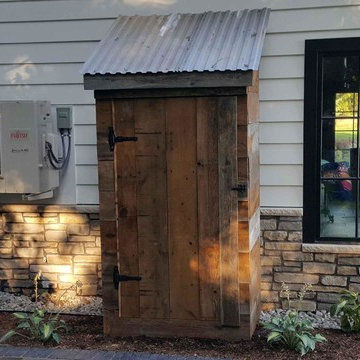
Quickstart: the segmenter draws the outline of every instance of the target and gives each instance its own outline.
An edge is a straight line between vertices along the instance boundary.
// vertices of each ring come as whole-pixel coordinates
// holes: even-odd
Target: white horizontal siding
[[[265,123],[260,123],[260,144],[294,144],[303,143],[303,122],[294,122],[284,123],[286,122],[274,123],[269,122]]]
[[[95,125],[91,125],[85,124],[87,125],[75,125],[75,145],[96,145],[96,127]]]
[[[84,145],[78,145],[77,147],[76,145],[75,156],[75,165],[97,165],[97,151],[96,146],[91,145],[87,145],[83,146]]]
[[[274,101],[264,101],[260,102],[260,116],[261,122],[303,122],[303,100],[291,101],[278,101]]]
[[[60,22],[56,21],[44,22],[30,22],[0,23],[0,44],[4,44],[19,43],[17,44],[28,43],[57,42],[64,41],[88,41],[101,40],[113,21],[111,20],[90,20],[78,21],[75,20],[71,21],[64,21]]]
[[[26,63],[37,64],[74,63],[83,63],[91,53],[98,41],[83,42],[75,41],[76,37],[74,37],[73,42],[35,43],[20,44],[1,44],[0,59],[0,64],[21,64]],[[0,2],[0,7],[2,6]]]
[[[303,144],[260,144],[260,164],[269,165],[274,165],[281,164],[279,165],[294,164],[303,164]]]
[[[262,206],[267,207],[302,207],[302,186],[262,186],[260,192],[261,202]]]
[[[294,185],[301,186],[303,183],[303,165],[276,165],[262,165],[260,170],[260,181],[261,185],[268,186],[270,185],[275,186],[296,186]]]
[[[94,12],[95,19],[58,21],[54,20],[50,21],[4,22],[0,22],[0,43],[4,44],[19,43],[75,41],[88,41],[101,40],[113,21],[113,18],[104,19],[96,17]],[[351,10],[356,11],[359,7],[354,7],[321,8],[309,10],[286,10],[273,13],[270,19],[268,31],[269,35],[294,33],[303,32],[312,32],[336,30],[347,30],[357,29],[358,25],[358,20],[357,13],[351,13]]]
[[[16,85],[53,84],[81,84],[82,86],[83,80],[82,76],[80,73],[81,63],[61,64],[34,64],[30,62],[29,63],[23,62],[25,63],[14,65],[0,65],[0,85],[5,85],[9,84]]]
[[[94,125],[96,124],[96,120],[95,107],[92,105],[81,105],[77,106],[73,106],[73,116],[74,124],[77,125],[83,125],[81,124],[88,125]]]
[[[294,55],[292,56],[285,56],[281,57],[277,56],[263,56],[261,60],[261,79],[271,79],[294,78],[304,78],[304,55]]]
[[[81,186],[82,185],[98,185],[98,170],[97,165],[79,165],[77,174],[76,179],[76,184]]]
[[[290,0],[226,0],[221,2],[217,0],[197,1],[192,1],[180,0],[176,1],[170,0],[157,1],[145,0],[125,0],[121,1],[113,0],[74,0],[66,1],[66,5],[62,0],[35,1],[37,0],[25,1],[18,1],[0,0],[2,10],[0,13],[0,22],[20,21],[38,21],[80,19],[107,18],[112,18],[120,13],[126,15],[139,14],[181,12],[199,12],[213,10],[225,10],[223,9],[235,10],[241,8],[252,8],[271,7],[274,11],[278,11],[288,9],[311,9],[319,7],[324,8],[328,8],[340,6],[346,7],[359,4],[358,0]],[[12,14],[11,19],[7,14]]]
[[[56,84],[54,85],[4,85],[0,86],[1,99],[12,100],[50,100],[54,104],[62,104],[66,105],[77,104],[83,105],[88,104],[94,104],[93,91],[83,91],[83,85],[70,85],[64,84],[60,85]]]
[[[313,31],[307,31],[296,33],[279,33],[267,34],[263,50],[263,56],[274,56],[297,55],[304,55],[304,40],[307,39],[338,38],[345,37],[360,37],[360,29],[359,29],[343,30],[335,30]]]
[[[269,23],[268,30],[269,33],[286,33],[331,30],[357,29],[359,26],[359,15],[358,17],[359,6],[347,7],[337,6],[339,7],[309,9],[285,10],[272,13]]]
[[[83,90],[79,69],[118,14],[124,15],[181,12],[196,12],[268,7],[272,8],[268,34],[266,38],[260,68],[260,120],[261,206],[292,207],[302,206],[302,189],[303,135],[302,131],[303,111],[304,41],[308,39],[344,37],[360,37],[359,14],[360,0],[223,0],[199,0],[195,1],[179,0],[125,0],[121,1],[105,0],[58,0],[6,1],[0,0],[0,99],[18,100],[37,99],[47,99],[56,105],[72,105],[75,173],[72,187],[76,186],[76,201],[80,204],[98,203],[94,99],[92,92]],[[57,202],[67,202],[69,198],[61,194]],[[71,187],[68,175],[65,188]]]
[[[268,101],[277,100],[281,101],[288,100],[302,100],[304,90],[303,79],[277,79],[267,80],[263,79],[265,80],[261,80],[261,84],[259,92],[260,101]]]
[[[92,204],[98,204],[99,202],[98,186],[96,185],[84,185],[80,186],[77,186],[76,191],[76,196],[78,204],[85,204],[83,205]]]

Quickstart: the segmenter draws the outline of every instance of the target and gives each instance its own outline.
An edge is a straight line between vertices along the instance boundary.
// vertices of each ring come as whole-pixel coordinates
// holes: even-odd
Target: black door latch
[[[119,282],[136,281],[140,281],[142,278],[139,276],[121,275],[117,266],[115,266],[114,269],[113,274],[113,278],[114,288],[117,289],[119,288]]]
[[[115,144],[119,142],[136,141],[139,139],[136,137],[132,137],[116,136],[112,127],[109,127],[108,132],[108,136],[109,148],[112,153],[114,150]]]
[[[232,190],[237,191],[241,193],[245,193],[247,190],[247,186],[245,185],[238,185],[237,187],[233,187]]]
[[[232,188],[232,190],[237,191],[239,196],[242,198],[247,197],[248,188],[247,187],[247,182],[242,182],[237,185],[237,186]]]

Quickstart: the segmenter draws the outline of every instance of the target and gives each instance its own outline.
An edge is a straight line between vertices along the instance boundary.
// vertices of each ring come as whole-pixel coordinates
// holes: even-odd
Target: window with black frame
[[[304,242],[323,241],[327,242],[342,241],[351,242],[360,240],[359,211],[360,168],[359,163],[359,131],[360,49],[360,40],[352,38],[347,39],[321,40],[311,40],[306,42],[305,61],[304,145]]]

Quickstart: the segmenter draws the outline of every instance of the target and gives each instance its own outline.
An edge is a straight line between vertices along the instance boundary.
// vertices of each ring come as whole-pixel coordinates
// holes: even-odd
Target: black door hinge
[[[140,281],[142,278],[139,276],[121,275],[117,266],[115,266],[114,269],[113,274],[113,278],[114,288],[117,289],[119,288],[119,282],[136,281]]]
[[[112,153],[114,150],[115,144],[119,142],[136,141],[139,139],[136,137],[132,137],[116,136],[112,127],[109,127],[108,132],[108,136],[109,148]]]

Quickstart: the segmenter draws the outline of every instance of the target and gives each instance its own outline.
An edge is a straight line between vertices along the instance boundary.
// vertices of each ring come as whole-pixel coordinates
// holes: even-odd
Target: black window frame
[[[358,244],[360,241],[360,235],[356,238],[320,238],[320,181],[321,139],[321,120],[320,122],[321,110],[322,57],[328,55],[334,56],[351,55],[355,55],[360,57],[360,38],[338,38],[334,39],[327,39],[305,40],[305,61],[304,84],[304,134],[303,157],[304,166],[303,179],[303,243],[315,243]],[[357,222],[359,216],[357,208]]]

